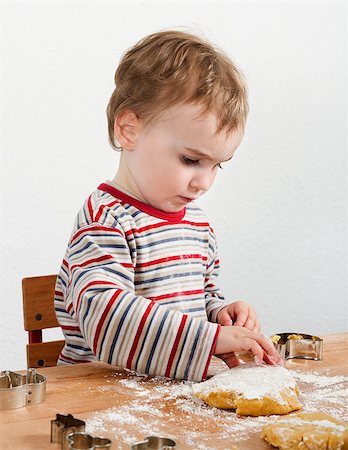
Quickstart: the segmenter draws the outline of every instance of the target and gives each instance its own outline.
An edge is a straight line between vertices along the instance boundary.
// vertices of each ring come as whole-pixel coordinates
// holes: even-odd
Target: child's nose
[[[191,181],[190,185],[196,190],[206,192],[204,191],[210,190],[209,189],[213,182],[215,177],[215,174],[209,171],[202,171],[194,176]]]

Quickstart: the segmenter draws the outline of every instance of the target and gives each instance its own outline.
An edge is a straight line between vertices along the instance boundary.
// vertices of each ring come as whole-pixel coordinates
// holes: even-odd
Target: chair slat
[[[57,341],[53,341],[41,343],[29,344],[26,346],[27,352],[27,363],[28,367],[33,368],[48,367],[57,365],[57,361],[60,353],[65,343],[65,340],[59,340]]]
[[[49,276],[44,276],[25,278],[22,281],[23,304],[24,314],[24,327],[26,331],[38,330],[55,327],[59,327],[56,317],[53,304],[56,279],[58,275],[47,275]]]

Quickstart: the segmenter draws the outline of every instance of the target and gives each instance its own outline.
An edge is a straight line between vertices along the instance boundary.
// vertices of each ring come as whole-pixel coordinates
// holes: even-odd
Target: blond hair
[[[240,127],[244,128],[248,111],[247,90],[243,75],[229,57],[222,51],[200,37],[189,33],[173,30],[154,33],[142,39],[126,52],[122,58],[115,74],[115,87],[107,107],[109,141],[113,148],[119,149],[114,134],[114,122],[118,114],[127,110],[133,110],[146,126],[155,120],[168,108],[177,104],[195,103],[202,106],[202,113],[213,111],[217,116],[218,132],[223,131],[230,132]]]

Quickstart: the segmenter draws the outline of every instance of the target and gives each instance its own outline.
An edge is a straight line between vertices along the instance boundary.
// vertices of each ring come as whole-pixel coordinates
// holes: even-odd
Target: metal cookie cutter
[[[72,433],[67,436],[68,449],[79,450],[99,450],[110,449],[111,445],[111,440],[106,438],[94,437],[86,433],[80,432]]]
[[[283,359],[299,359],[322,360],[323,345],[323,341],[321,337],[300,333],[278,333],[270,337],[272,341]]]
[[[29,368],[24,376],[18,373],[7,370],[0,372],[0,410],[7,410],[19,408],[25,406],[40,404],[44,401],[46,390],[46,377],[37,373],[35,369]]]
[[[51,421],[51,442],[61,444],[62,450],[69,450],[69,444],[67,440],[68,435],[74,432],[83,432],[85,429],[85,422],[81,420],[74,418],[71,414],[65,415],[60,414],[56,414],[56,419]]]
[[[176,442],[174,440],[164,437],[152,436],[148,436],[150,437],[146,437],[144,441],[136,443],[131,446],[131,450],[172,450],[177,447],[176,446]]]

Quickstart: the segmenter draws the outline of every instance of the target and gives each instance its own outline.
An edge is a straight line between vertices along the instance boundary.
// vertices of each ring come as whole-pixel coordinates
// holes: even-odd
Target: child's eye
[[[182,162],[187,165],[197,165],[199,162],[199,160],[194,160],[189,158],[185,156],[182,156]]]
[[[220,164],[222,163],[218,163],[216,166],[221,169],[223,169],[222,165]]]

